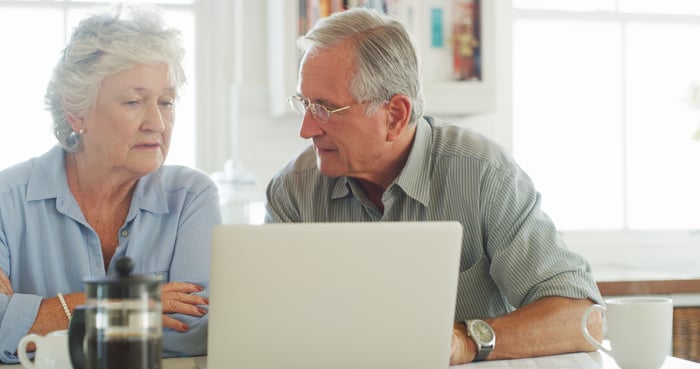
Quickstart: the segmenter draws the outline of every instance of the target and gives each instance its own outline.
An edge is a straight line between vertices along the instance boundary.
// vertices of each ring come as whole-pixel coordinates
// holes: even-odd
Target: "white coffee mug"
[[[588,308],[583,315],[581,323],[581,329],[586,340],[599,349],[611,356],[622,369],[657,369],[662,366],[667,356],[671,353],[672,339],[673,304],[671,298],[655,297],[625,297],[605,300],[606,306],[594,305]],[[590,335],[587,326],[589,315],[596,310],[603,314],[610,348],[605,347]]]
[[[30,334],[23,337],[20,341],[18,347],[18,355],[20,362],[25,369],[72,369],[68,348],[68,330],[59,330],[51,332],[44,336],[36,334]],[[29,343],[35,343],[35,353],[33,362],[29,357],[26,350]]]

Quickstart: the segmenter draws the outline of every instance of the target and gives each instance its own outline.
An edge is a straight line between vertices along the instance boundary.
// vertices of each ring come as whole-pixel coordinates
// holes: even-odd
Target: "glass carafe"
[[[162,340],[161,278],[151,275],[130,275],[134,263],[127,257],[117,260],[116,267],[118,275],[104,278],[86,278],[84,281],[86,289],[86,304],[75,309],[69,328],[69,345],[72,364],[75,369],[161,369]]]

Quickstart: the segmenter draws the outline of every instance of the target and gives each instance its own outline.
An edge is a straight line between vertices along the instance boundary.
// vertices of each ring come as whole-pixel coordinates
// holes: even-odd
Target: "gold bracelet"
[[[57,296],[63,309],[68,320],[70,321],[72,316],[64,297],[61,293],[58,293]]]

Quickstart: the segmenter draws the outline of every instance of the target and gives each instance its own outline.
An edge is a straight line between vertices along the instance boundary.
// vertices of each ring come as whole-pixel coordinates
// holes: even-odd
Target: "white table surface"
[[[477,369],[481,368],[496,369],[558,369],[565,367],[568,369],[620,369],[610,357],[605,354],[598,352],[591,353],[583,353],[563,355],[529,359],[515,360],[491,361],[453,366],[449,367],[452,369]],[[195,358],[191,357],[185,358],[171,358],[163,360],[163,369],[198,369],[195,364]],[[700,363],[684,360],[669,356],[662,367],[662,369],[700,369]],[[4,365],[0,364],[0,369],[22,369],[21,365]]]
[[[591,353],[581,353],[529,359],[515,360],[491,361],[453,366],[449,367],[452,369],[476,369],[480,368],[497,369],[560,369],[565,366],[568,369],[620,369],[611,357],[601,352],[593,352]],[[697,363],[669,356],[662,367],[662,369],[700,369],[700,363]],[[163,361],[163,369],[198,369],[195,365],[194,358],[178,358],[176,359],[167,359]],[[210,369],[220,369],[218,368],[207,368]],[[576,366],[577,361],[580,365]]]
[[[497,369],[560,369],[565,366],[568,369],[575,369],[579,368],[584,369],[621,369],[616,364],[613,359],[604,353],[596,352],[591,353],[581,353],[539,358],[516,360],[491,361],[453,366],[449,367],[452,369],[476,369],[480,368]],[[662,369],[700,369],[700,363],[697,363],[669,356],[662,367]],[[194,363],[194,358],[179,358],[177,359],[166,359],[163,363],[163,369],[197,369]],[[579,362],[579,366],[574,365]],[[207,368],[210,369],[219,369],[217,368]]]

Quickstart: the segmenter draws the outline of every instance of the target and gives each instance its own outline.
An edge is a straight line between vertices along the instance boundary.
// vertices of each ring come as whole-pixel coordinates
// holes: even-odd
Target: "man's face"
[[[355,100],[350,91],[350,81],[355,72],[354,61],[350,47],[340,45],[333,49],[313,49],[306,53],[302,60],[299,73],[298,93],[312,103],[324,105],[329,111],[351,105],[350,108],[331,114],[327,123],[322,123],[313,116],[310,110],[304,115],[300,131],[300,136],[307,139],[312,139],[317,158],[317,166],[324,175],[335,177],[340,176],[349,176],[359,178],[372,178],[376,169],[381,167],[390,146],[387,140],[387,123],[389,118],[387,110],[381,107],[370,115],[364,115],[367,105]]]

